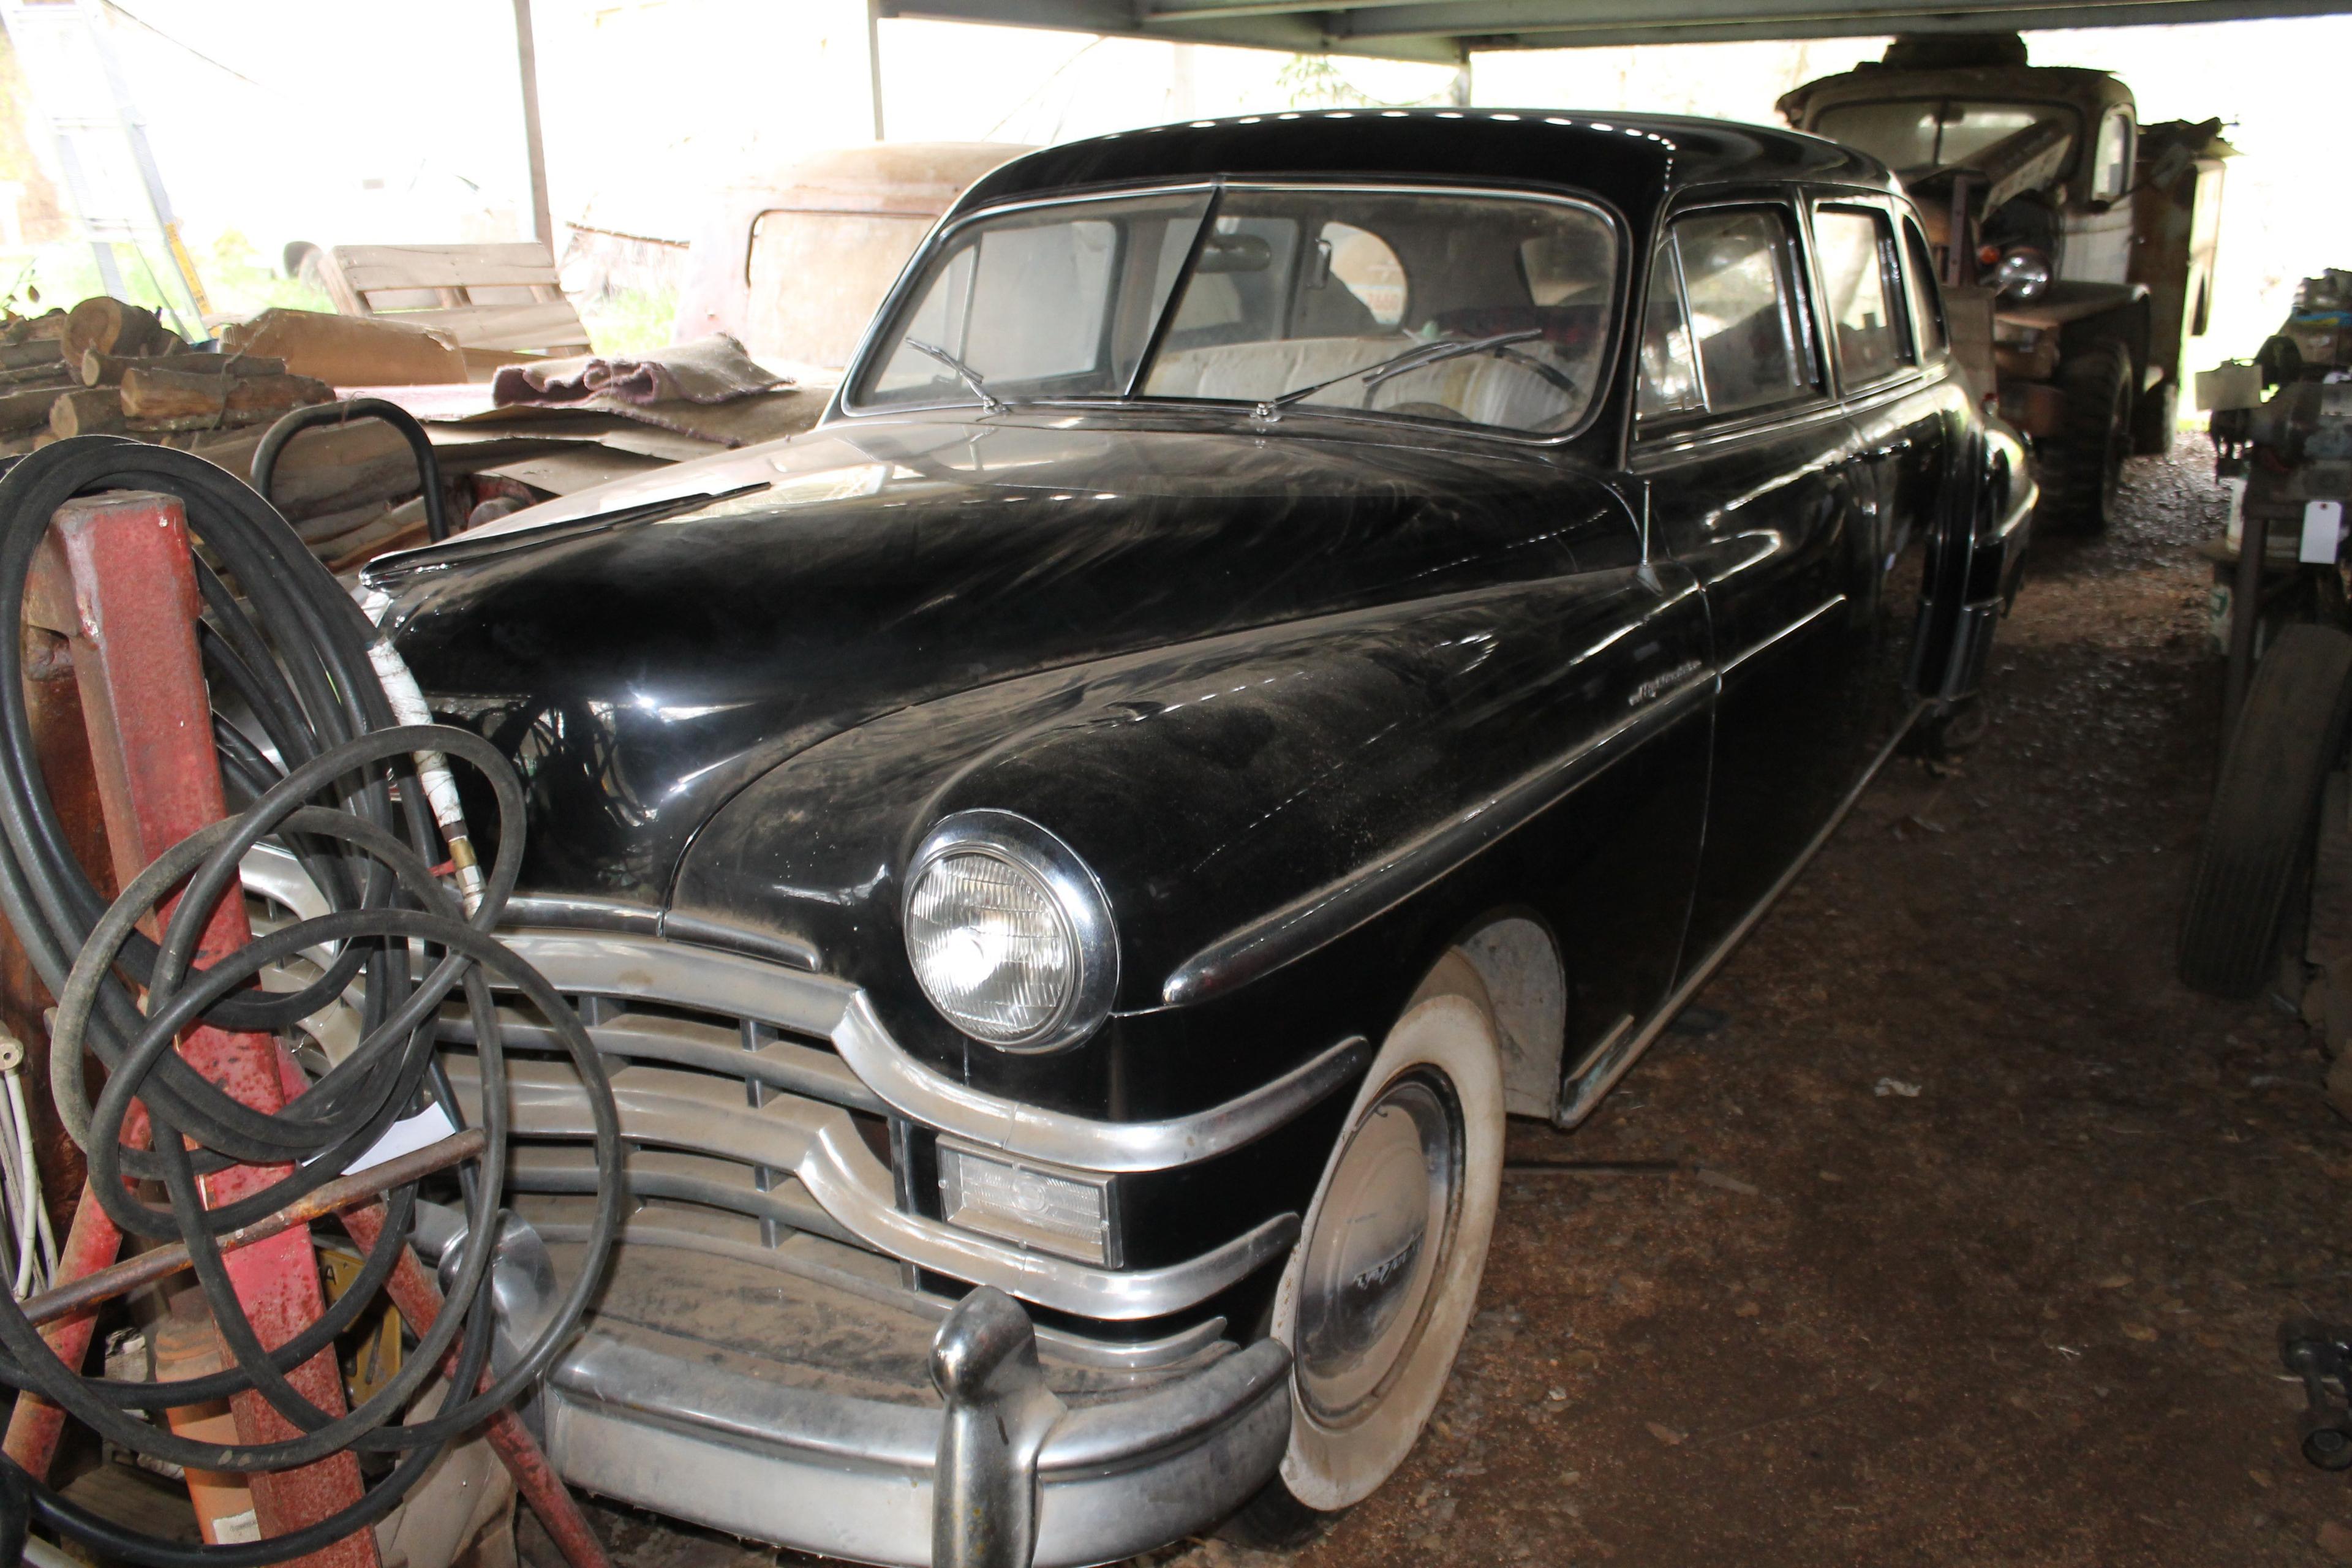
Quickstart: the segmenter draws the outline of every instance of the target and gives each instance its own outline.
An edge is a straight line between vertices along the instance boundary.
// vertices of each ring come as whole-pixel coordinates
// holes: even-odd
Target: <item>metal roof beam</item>
[[[1685,0],[1654,5],[1637,0],[1422,0],[1406,4],[1375,4],[1328,16],[1324,25],[1335,38],[1360,39],[1442,34],[1474,39],[1479,47],[1498,37],[1542,34],[1548,47],[1580,41],[1622,43],[1634,32],[1679,38],[1734,27],[1749,37],[1865,36],[1900,31],[2020,30],[2233,19],[2259,16],[2306,16],[2347,9],[2347,0],[1867,0],[1851,6],[1813,0]]]
[[[2315,16],[2352,11],[2352,0],[1864,0],[1848,6],[1834,0],[879,0],[879,15],[1043,27],[1175,41],[1452,63],[1476,50],[1879,35],[1894,32],[1961,32],[2182,23]]]

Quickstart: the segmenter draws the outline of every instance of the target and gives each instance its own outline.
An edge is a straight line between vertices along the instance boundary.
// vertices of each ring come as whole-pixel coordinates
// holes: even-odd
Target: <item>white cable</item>
[[[6,1096],[19,1142],[24,1194],[30,1224],[19,1233],[26,1255],[35,1253],[34,1242],[37,1239],[42,1286],[55,1278],[58,1267],[57,1246],[41,1190],[30,1119],[24,1094],[20,1069],[12,1067],[5,1072]]]
[[[25,1114],[16,1063],[0,1069],[11,1092],[0,1103],[0,1183],[5,1183],[6,1217],[16,1268],[10,1287],[19,1300],[31,1292],[39,1260],[37,1239],[26,1199],[26,1144],[21,1135]]]

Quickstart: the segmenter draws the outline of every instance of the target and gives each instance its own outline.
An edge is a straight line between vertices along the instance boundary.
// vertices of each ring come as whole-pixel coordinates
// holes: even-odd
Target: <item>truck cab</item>
[[[2100,69],[2032,66],[2017,34],[1896,37],[1883,59],[1801,86],[1778,104],[1790,125],[1870,152],[1894,168],[1924,213],[1943,284],[1956,304],[1956,347],[1973,359],[2002,416],[2034,438],[2046,526],[2084,533],[2104,529],[2111,514],[2124,457],[2168,450],[2176,423],[2183,341],[2202,332],[2209,310],[2223,156],[2218,121],[2140,126],[2130,87]],[[1990,310],[1989,343],[1970,344],[1967,323]]]

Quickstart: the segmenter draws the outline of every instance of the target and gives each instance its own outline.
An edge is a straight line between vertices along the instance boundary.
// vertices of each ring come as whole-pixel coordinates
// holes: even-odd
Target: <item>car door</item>
[[[1738,931],[1833,812],[1851,745],[1848,679],[1857,641],[1848,604],[1855,561],[1860,458],[1853,426],[1842,414],[1821,346],[1799,205],[1778,196],[1685,208],[1673,217],[1652,260],[1632,468],[1649,495],[1653,553],[1687,569],[1706,596],[1717,681],[1705,843],[1680,967],[1695,973]]]
[[[1933,685],[1952,631],[1935,624],[1928,579],[1934,562],[1946,558],[1936,539],[1946,470],[1967,423],[1967,391],[1950,369],[1930,250],[1916,221],[1885,199],[1832,197],[1816,202],[1812,215],[1814,251],[1831,356],[1858,453],[1853,530],[1855,559],[1848,604],[1864,656],[1850,671],[1849,711],[1854,721],[1844,750],[1843,766],[1857,780],[1910,720],[1919,691]]]

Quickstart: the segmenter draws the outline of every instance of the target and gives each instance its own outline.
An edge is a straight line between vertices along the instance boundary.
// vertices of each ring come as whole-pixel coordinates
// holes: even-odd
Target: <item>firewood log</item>
[[[65,357],[78,363],[85,353],[93,349],[104,353],[133,355],[161,353],[180,341],[161,324],[153,310],[103,295],[83,300],[69,313],[63,338]]]
[[[55,389],[40,388],[22,391],[0,392],[0,434],[12,435],[26,434],[47,427],[50,405],[60,394]]]
[[[49,409],[49,428],[62,438],[79,435],[121,433],[126,426],[120,393],[112,387],[74,389],[57,395]]]
[[[133,368],[163,369],[187,374],[255,376],[285,374],[286,365],[283,359],[231,353],[185,353],[155,357],[136,357],[110,354],[92,350],[85,352],[77,362],[80,384],[87,386],[118,386],[126,372]]]
[[[295,407],[332,401],[332,391],[325,383],[307,377],[282,374],[248,377],[194,374],[158,367],[136,367],[126,372],[121,386],[121,406],[133,429],[194,428],[203,423],[242,424],[271,417]]]

